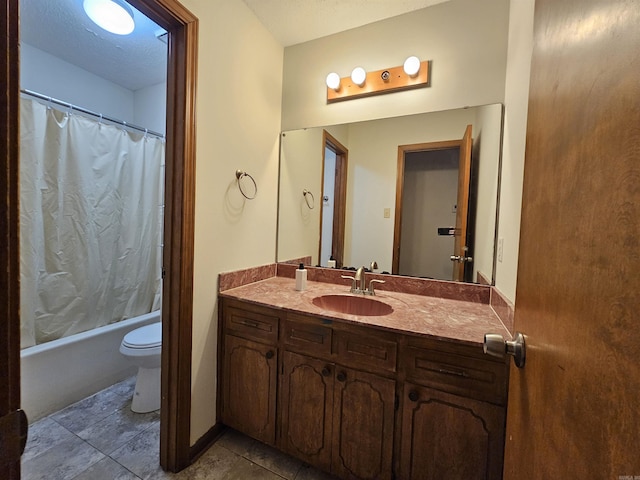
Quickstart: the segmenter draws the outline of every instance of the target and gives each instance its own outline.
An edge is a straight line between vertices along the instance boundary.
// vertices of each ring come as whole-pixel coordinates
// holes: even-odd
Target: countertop
[[[357,324],[370,325],[384,330],[423,335],[473,345],[483,345],[484,333],[498,333],[507,339],[511,336],[491,307],[486,304],[379,290],[373,298],[393,306],[394,312],[383,316],[362,316],[346,314],[323,309],[313,304],[313,299],[318,296],[332,294],[341,294],[350,295],[348,287],[329,283],[308,281],[306,291],[296,291],[294,279],[280,277],[270,278],[220,292],[221,297],[241,300],[255,304],[278,308],[288,311]]]

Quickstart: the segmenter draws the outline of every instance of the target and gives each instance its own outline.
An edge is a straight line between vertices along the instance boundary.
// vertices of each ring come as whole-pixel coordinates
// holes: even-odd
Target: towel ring
[[[315,203],[315,199],[312,193],[304,188],[303,193],[303,195],[305,199],[305,201],[309,209],[314,209]],[[312,200],[311,205],[309,202],[309,196],[310,196]]]
[[[251,200],[255,198],[257,194],[257,185],[254,178],[246,172],[240,170],[236,170],[236,175],[238,187],[242,195],[247,199]],[[254,190],[253,195],[249,195],[244,191],[241,182],[241,178],[247,177],[253,182]]]

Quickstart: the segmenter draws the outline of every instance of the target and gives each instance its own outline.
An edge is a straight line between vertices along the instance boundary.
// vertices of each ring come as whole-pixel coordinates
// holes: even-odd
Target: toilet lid
[[[124,345],[130,348],[151,348],[161,346],[162,333],[161,322],[157,322],[149,325],[138,328],[126,334],[123,340],[123,345]]]

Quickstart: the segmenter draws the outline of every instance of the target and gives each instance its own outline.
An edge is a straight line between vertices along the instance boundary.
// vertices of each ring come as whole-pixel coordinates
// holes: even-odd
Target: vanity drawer
[[[407,347],[402,353],[402,362],[406,372],[407,380],[444,391],[501,405],[506,404],[506,392],[508,368],[504,363],[483,360],[476,358],[433,350],[429,350],[412,347]]]
[[[382,370],[395,373],[397,365],[397,342],[393,339],[364,332],[356,331],[338,331],[334,332],[335,338],[335,352],[337,356],[337,361],[351,366],[355,366],[369,370]]]
[[[314,354],[326,357],[331,356],[332,334],[332,328],[324,325],[319,325],[317,321],[311,322],[304,317],[293,314],[288,314],[286,319],[283,324],[282,339],[285,345],[292,347],[292,350],[297,350],[309,354]]]
[[[269,315],[270,311],[256,311],[237,308],[232,306],[225,307],[224,324],[225,332],[234,334],[241,337],[274,344],[277,343],[278,335],[278,327],[279,317],[273,315]]]

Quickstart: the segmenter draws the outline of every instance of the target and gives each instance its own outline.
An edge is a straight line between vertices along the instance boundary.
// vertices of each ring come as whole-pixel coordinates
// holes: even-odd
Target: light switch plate
[[[384,218],[390,218],[390,208],[384,208]]]

